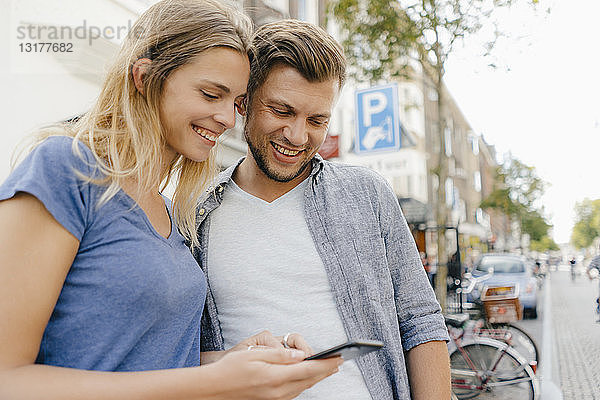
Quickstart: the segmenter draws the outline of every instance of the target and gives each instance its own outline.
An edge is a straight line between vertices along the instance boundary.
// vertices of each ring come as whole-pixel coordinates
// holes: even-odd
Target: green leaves
[[[331,0],[329,4],[329,14],[333,16],[339,25],[343,38],[343,45],[351,66],[350,73],[359,81],[374,82],[396,76],[410,76],[409,58],[416,59],[430,66],[443,75],[444,65],[456,44],[470,35],[480,32],[484,25],[494,24],[492,18],[494,11],[500,8],[509,7],[518,0],[425,0]],[[487,54],[494,46],[497,35],[484,42],[481,54]],[[520,0],[526,1],[535,6],[538,0]]]
[[[586,198],[581,202],[576,203],[575,210],[576,217],[571,237],[571,242],[575,247],[579,249],[588,247],[593,244],[594,239],[600,235],[600,199],[592,200]]]
[[[552,225],[546,222],[543,212],[543,207],[538,206],[539,200],[544,193],[546,184],[537,175],[534,167],[530,167],[513,157],[510,157],[497,169],[495,187],[491,194],[479,205],[485,209],[495,209],[520,222],[522,232],[529,234],[533,247],[544,248],[542,251],[554,248],[556,245],[552,239],[547,236]]]
[[[407,75],[409,70],[408,64],[400,59],[408,57],[411,50],[416,42],[418,33],[413,24],[397,1],[381,0],[337,0],[329,3],[330,11],[338,22],[343,38],[342,44],[349,62],[349,72],[359,81],[375,82],[381,79],[388,79],[394,76]]]

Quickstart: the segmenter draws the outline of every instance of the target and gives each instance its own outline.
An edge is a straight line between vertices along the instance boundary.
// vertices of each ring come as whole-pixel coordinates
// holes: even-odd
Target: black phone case
[[[350,360],[368,353],[372,351],[377,350],[383,347],[383,343],[379,341],[365,340],[358,341],[352,341],[341,344],[308,357],[304,360],[310,360],[330,358],[332,357],[341,356],[346,360]]]

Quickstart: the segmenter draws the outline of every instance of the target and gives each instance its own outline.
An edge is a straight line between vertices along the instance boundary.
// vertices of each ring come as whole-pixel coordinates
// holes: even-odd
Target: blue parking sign
[[[398,91],[397,84],[393,83],[388,85],[373,87],[366,89],[356,91],[355,99],[357,116],[356,121],[355,153],[371,153],[383,151],[394,151],[399,150],[401,146],[400,135],[400,124],[398,102]]]

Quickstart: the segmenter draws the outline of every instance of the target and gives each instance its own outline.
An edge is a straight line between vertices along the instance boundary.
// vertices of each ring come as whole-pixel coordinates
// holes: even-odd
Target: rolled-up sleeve
[[[441,309],[423,267],[413,238],[393,191],[386,184],[379,188],[380,210],[380,223],[386,248],[386,255],[394,289],[395,302],[404,352],[420,344],[431,341],[448,341],[449,339]]]

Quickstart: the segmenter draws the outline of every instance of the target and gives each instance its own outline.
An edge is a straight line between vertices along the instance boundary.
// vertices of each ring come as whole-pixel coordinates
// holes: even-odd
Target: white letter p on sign
[[[371,127],[371,117],[373,114],[377,114],[385,110],[387,104],[387,100],[385,94],[381,92],[373,92],[369,93],[365,93],[363,96],[363,107],[364,127]]]

